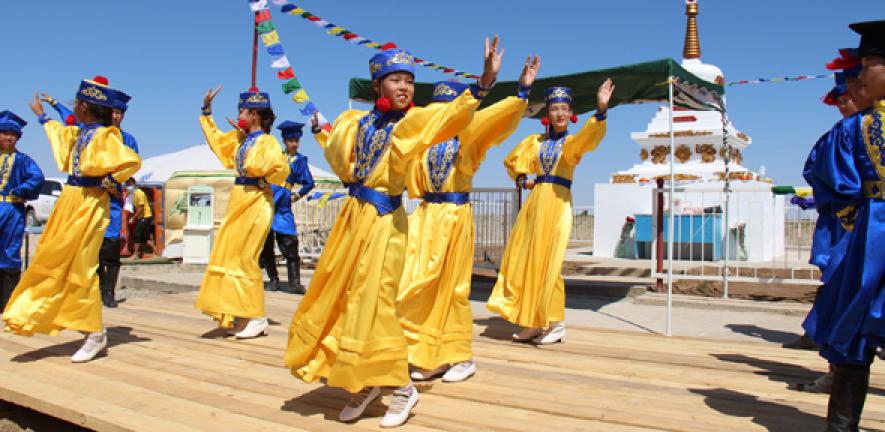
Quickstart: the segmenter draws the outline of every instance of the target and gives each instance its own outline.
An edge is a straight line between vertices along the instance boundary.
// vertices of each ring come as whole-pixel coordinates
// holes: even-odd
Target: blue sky
[[[214,107],[217,118],[235,114],[236,95],[249,87],[252,19],[246,0],[209,0],[136,2],[113,0],[48,1],[38,2],[3,2],[0,35],[4,41],[4,66],[0,75],[1,109],[11,109],[30,121],[18,148],[32,155],[50,176],[57,175],[46,138],[26,104],[37,89],[69,102],[80,79],[98,74],[108,76],[112,84],[134,96],[123,128],[136,136],[145,158],[204,142],[197,120],[203,94],[211,85],[224,85]],[[557,75],[667,57],[681,58],[685,21],[683,0],[638,0],[614,2],[546,0],[542,2],[508,1],[463,1],[429,2],[376,0],[371,2],[306,0],[294,3],[321,17],[377,41],[393,41],[420,57],[474,73],[481,70],[483,37],[498,33],[506,50],[500,80],[516,79],[524,56],[535,52],[542,56],[541,76]],[[880,0],[742,1],[700,0],[699,25],[703,62],[719,65],[728,81],[825,73],[824,64],[836,55],[838,47],[857,46],[857,37],[846,26],[850,22],[883,18]],[[806,153],[817,138],[839,118],[835,109],[820,104],[820,98],[833,84],[827,79],[730,87],[727,94],[731,121],[755,141],[744,154],[746,167],[756,170],[762,165],[779,184],[798,184]],[[348,78],[368,75],[367,61],[374,50],[349,44],[327,34],[299,17],[284,15],[272,6],[276,26],[299,79],[318,106],[330,119],[346,108]],[[609,114],[608,134],[598,150],[584,158],[575,175],[574,204],[593,205],[593,185],[638,162],[639,147],[629,139],[629,132],[644,130],[657,106],[619,106]],[[475,186],[504,186],[510,184],[501,162],[508,151],[521,138],[542,128],[536,120],[524,120],[514,135],[491,153],[475,179]],[[266,52],[259,53],[258,85],[270,93],[278,118],[307,121],[280,89]],[[327,168],[317,144],[308,136],[301,147],[314,165]],[[419,81],[435,81],[449,76],[421,68],[418,73]]]

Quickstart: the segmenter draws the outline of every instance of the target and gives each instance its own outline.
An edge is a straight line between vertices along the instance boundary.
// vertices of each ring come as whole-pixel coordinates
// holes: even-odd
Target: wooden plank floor
[[[423,397],[408,424],[399,430],[568,431],[727,431],[758,430],[810,432],[822,429],[828,396],[790,391],[786,384],[811,380],[827,367],[816,353],[782,349],[777,345],[663,336],[569,326],[567,343],[544,347],[514,344],[506,340],[514,328],[500,319],[476,319],[474,347],[479,374],[464,383],[446,384],[439,381],[418,385]],[[72,365],[68,358],[80,345],[80,336],[74,332],[29,338],[6,334],[0,335],[0,398],[94,429],[104,431],[211,431],[374,430],[386,406],[376,401],[367,416],[351,426],[336,422],[337,413],[348,397],[343,391],[297,380],[281,365],[288,324],[298,297],[276,293],[267,295],[268,316],[275,322],[268,337],[245,341],[229,339],[212,330],[213,322],[193,309],[195,292],[132,300],[105,314],[111,342],[110,355],[86,364]],[[885,371],[876,364],[862,426],[872,430],[885,430]]]

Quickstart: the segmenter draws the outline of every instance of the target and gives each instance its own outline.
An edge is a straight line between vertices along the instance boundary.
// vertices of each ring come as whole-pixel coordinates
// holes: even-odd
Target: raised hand
[[[316,130],[319,126],[318,113],[314,112],[310,120],[310,124],[311,130]]]
[[[40,97],[39,99],[43,102],[47,103],[51,105],[54,105],[55,99],[43,92],[40,92]]]
[[[236,122],[232,119],[230,117],[226,117],[227,122],[235,129],[242,131],[237,122]]]
[[[532,56],[527,57],[523,68],[519,78],[519,83],[521,87],[530,88],[535,80],[540,67],[540,58],[536,54],[533,58]]]
[[[215,90],[209,89],[206,94],[204,98],[203,107],[207,108],[211,107],[212,102],[216,96],[220,91],[222,87],[220,84]]]
[[[29,106],[34,114],[39,117],[45,114],[40,97],[39,98],[38,92],[35,92],[34,99],[33,101],[29,102]]]
[[[615,88],[614,84],[610,78],[602,83],[598,89],[597,94],[597,112],[605,112],[608,108],[611,97]]]
[[[500,68],[504,53],[503,47],[500,51],[498,51],[499,41],[499,37],[495,35],[490,45],[488,37],[485,40],[485,44],[484,67],[482,75],[480,78],[479,83],[482,87],[487,88],[494,84],[497,78],[498,72]]]

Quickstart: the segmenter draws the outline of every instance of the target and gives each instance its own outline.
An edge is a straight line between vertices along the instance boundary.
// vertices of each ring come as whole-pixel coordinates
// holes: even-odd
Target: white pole
[[[669,160],[670,178],[668,203],[669,211],[667,249],[668,253],[667,286],[667,303],[666,336],[671,336],[672,318],[673,273],[673,247],[675,227],[674,226],[674,217],[675,211],[674,207],[675,175],[674,169],[675,151],[675,139],[673,125],[673,111],[674,107],[673,98],[673,77],[670,76],[668,82],[669,104],[669,136],[670,156]]]
[[[726,237],[725,238],[725,249],[723,279],[723,298],[729,298],[729,258],[731,242],[730,241],[730,219],[729,215],[730,211],[730,171],[729,167],[731,159],[731,147],[728,138],[728,133],[726,127],[727,121],[724,110],[721,112],[723,128],[723,145],[725,149],[725,178],[724,191],[725,195],[724,212],[724,220]]]

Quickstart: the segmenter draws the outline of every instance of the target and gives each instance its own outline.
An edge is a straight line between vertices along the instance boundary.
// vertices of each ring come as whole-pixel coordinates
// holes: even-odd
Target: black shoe
[[[833,379],[828,406],[826,432],[858,432],[860,419],[868,388],[870,371],[869,366],[845,365],[833,365]]]
[[[268,291],[278,291],[279,289],[279,279],[277,278],[271,278],[269,282],[265,286],[265,290]]]
[[[299,259],[288,260],[288,258],[286,263],[288,280],[288,286],[285,292],[295,294],[305,294],[305,290],[300,280],[300,266]]]

